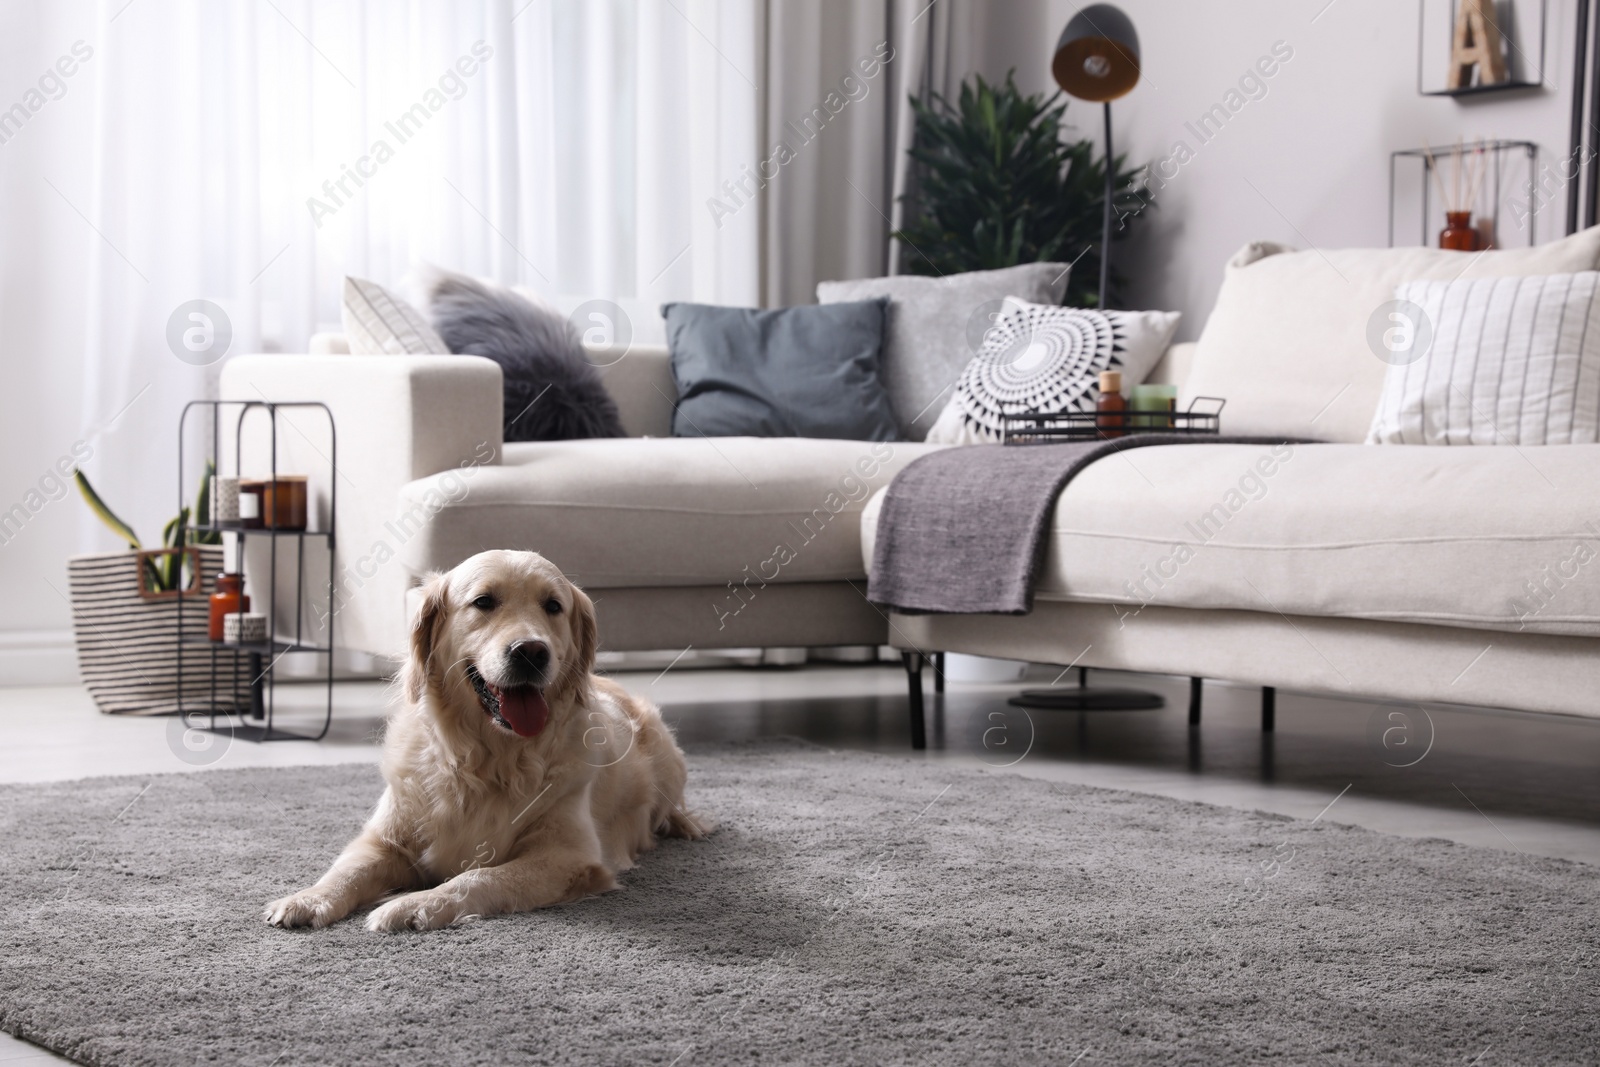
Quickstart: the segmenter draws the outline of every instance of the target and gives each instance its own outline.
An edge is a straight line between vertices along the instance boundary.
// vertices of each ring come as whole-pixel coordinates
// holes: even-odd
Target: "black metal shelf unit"
[[[223,407],[238,409],[234,421],[233,477],[239,476],[243,453],[243,428],[250,411],[265,410],[270,424],[270,480],[278,482],[278,414],[281,409],[320,409],[327,418],[330,447],[327,459],[328,508],[324,530],[277,528],[275,514],[262,516],[266,525],[256,529],[230,525],[196,524],[193,530],[238,537],[237,550],[240,569],[244,568],[245,542],[251,538],[266,538],[270,545],[267,584],[267,640],[262,642],[213,642],[206,633],[186,633],[183,629],[180,592],[178,609],[179,707],[184,707],[181,667],[185,650],[207,645],[210,656],[210,697],[198,715],[209,715],[208,729],[219,732],[218,717],[240,720],[224,727],[229,735],[253,741],[322,740],[331,724],[333,698],[336,598],[337,437],[332,413],[322,401],[290,402],[198,400],[187,403],[180,417],[178,476],[180,508],[188,485],[183,456],[190,412],[196,408],[210,409],[210,457],[221,474],[220,449]],[[327,656],[325,715],[320,729],[315,735],[285,730],[273,723],[276,706],[276,664],[290,652],[317,652]],[[306,586],[305,571],[305,542],[318,539],[326,541],[328,574],[325,644],[310,639],[304,631]],[[279,635],[278,586],[279,544],[290,538],[295,540],[294,638]],[[250,657],[251,696],[249,710],[241,710],[232,696],[224,703],[217,692],[218,656],[232,655],[236,674],[238,656]],[[307,520],[312,519],[308,492]]]

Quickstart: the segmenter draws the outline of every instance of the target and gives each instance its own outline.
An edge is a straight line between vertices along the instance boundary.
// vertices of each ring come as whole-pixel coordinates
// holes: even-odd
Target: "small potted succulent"
[[[207,464],[192,512],[186,505],[163,529],[160,547],[146,549],[133,529],[107,505],[80,469],[75,476],[79,491],[93,512],[129,547],[124,551],[78,555],[69,559],[68,574],[75,640],[82,680],[101,711],[110,714],[167,714],[213,707],[222,712],[249,702],[248,671],[231,656],[218,657],[214,692],[211,651],[202,646],[180,650],[180,635],[206,635],[209,596],[224,559],[220,533],[208,528],[212,464]],[[180,659],[182,667],[182,708],[179,704]]]

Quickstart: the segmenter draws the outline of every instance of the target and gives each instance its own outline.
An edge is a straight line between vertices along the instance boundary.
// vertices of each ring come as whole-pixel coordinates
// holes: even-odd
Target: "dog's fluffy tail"
[[[674,805],[665,813],[658,831],[662,836],[677,837],[693,840],[702,839],[715,830],[717,824],[714,818],[686,810]]]

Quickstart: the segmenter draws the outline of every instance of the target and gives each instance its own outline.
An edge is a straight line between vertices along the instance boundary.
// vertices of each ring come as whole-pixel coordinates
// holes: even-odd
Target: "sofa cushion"
[[[1227,265],[1218,299],[1200,337],[1193,367],[1180,393],[1180,407],[1196,396],[1217,396],[1228,400],[1222,419],[1223,433],[1312,437],[1341,442],[1363,442],[1373,419],[1388,364],[1373,353],[1368,331],[1376,319],[1380,339],[1397,286],[1413,280],[1518,276],[1586,271],[1600,266],[1600,226],[1538,247],[1469,253],[1414,248],[1294,251],[1265,241],[1246,246]]]
[[[869,495],[909,461],[933,447],[909,443],[736,437],[722,438],[614,439],[506,444],[503,465],[477,468],[465,479],[455,471],[412,482],[401,491],[400,514],[390,526],[406,566],[416,573],[449,567],[489,547],[542,552],[585,588],[676,586],[709,584],[857,580],[866,576],[860,559],[859,515]]]
[[[966,272],[937,278],[911,275],[818,283],[817,297],[820,304],[886,298],[888,303],[882,359],[882,376],[901,437],[913,441],[923,440],[960,375],[979,348],[1005,297],[1012,296],[1034,303],[1059,304],[1066,290],[1070,267],[1062,263],[1031,263],[995,270]]]
[[[1600,636],[1600,485],[1591,474],[1600,462],[1600,445],[1465,449],[1328,444],[1288,446],[1214,445],[1143,448],[1096,461],[1068,485],[1058,504],[1037,594],[1041,599],[1105,602],[1131,627],[1145,604],[1426,623],[1488,629]],[[864,550],[869,561],[880,500],[876,494],[863,519]]]

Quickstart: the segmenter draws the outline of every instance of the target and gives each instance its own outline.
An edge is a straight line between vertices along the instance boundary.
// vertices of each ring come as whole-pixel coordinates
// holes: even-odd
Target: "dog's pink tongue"
[[[500,691],[500,714],[520,737],[532,737],[538,735],[547,724],[550,710],[541,692],[534,687],[520,687]]]

